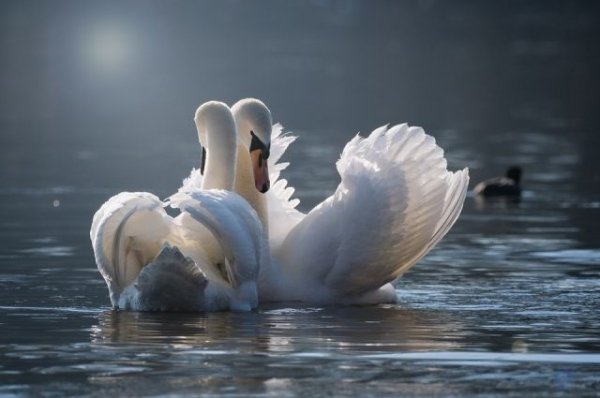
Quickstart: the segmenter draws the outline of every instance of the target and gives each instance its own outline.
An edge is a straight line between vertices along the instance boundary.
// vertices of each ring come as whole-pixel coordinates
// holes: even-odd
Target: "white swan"
[[[141,192],[134,193],[124,192],[109,199],[95,214],[90,233],[98,268],[107,283],[112,304],[117,308],[144,311],[202,311],[231,310],[246,311],[256,307],[258,303],[256,284],[260,262],[269,255],[261,224],[254,211],[243,198],[232,192],[235,173],[236,151],[236,134],[234,121],[230,110],[224,103],[208,102],[197,109],[195,120],[200,140],[207,152],[205,171],[208,177],[203,180],[202,189],[173,195],[168,203],[182,213],[173,219],[164,211],[165,204],[152,194]]]
[[[357,136],[348,143],[336,165],[342,180],[335,193],[305,215],[294,209],[299,201],[290,199],[293,192],[285,180],[279,179],[279,173],[287,164],[276,163],[294,138],[282,135],[280,125],[272,126],[270,110],[257,99],[243,99],[232,107],[238,131],[238,156],[235,191],[247,199],[257,212],[269,237],[274,262],[260,268],[259,297],[261,301],[299,301],[321,303],[370,304],[396,301],[396,294],[391,282],[404,273],[431,250],[456,221],[462,208],[468,185],[468,169],[449,173],[442,149],[422,129],[404,124],[376,129],[366,138]],[[267,158],[271,171],[272,189],[266,194],[259,193],[270,183],[263,178],[267,167],[259,163]]]

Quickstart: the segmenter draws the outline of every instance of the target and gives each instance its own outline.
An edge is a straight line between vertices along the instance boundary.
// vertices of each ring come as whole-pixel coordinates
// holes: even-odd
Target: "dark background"
[[[191,118],[196,107],[207,99],[219,99],[231,103],[247,95],[263,99],[271,108],[276,119],[292,130],[339,137],[342,142],[358,131],[367,132],[382,124],[409,121],[433,133],[450,128],[474,139],[473,149],[485,153],[495,146],[494,136],[535,130],[544,135],[568,135],[580,157],[580,173],[590,180],[578,188],[597,194],[598,176],[596,164],[600,57],[600,4],[592,1],[502,1],[492,2],[458,1],[161,1],[4,1],[0,5],[0,79],[1,185],[31,185],[30,177],[66,184],[83,181],[103,186],[103,175],[118,179],[120,173],[104,163],[107,173],[90,179],[89,159],[101,148],[139,147],[140,153],[175,142],[196,143]],[[189,165],[168,164],[155,159],[145,164],[149,175],[158,175],[166,165],[189,170]],[[472,174],[477,178],[481,164],[471,161]],[[37,172],[23,174],[23,167]],[[151,181],[136,180],[144,186]]]
[[[583,207],[586,211],[572,213],[564,224],[577,226],[583,247],[599,246],[600,171],[596,157],[600,144],[598,103],[600,59],[600,3],[591,1],[315,1],[0,1],[0,190],[5,231],[17,225],[40,228],[40,236],[68,233],[88,252],[87,231],[92,215],[102,202],[119,191],[149,191],[164,197],[175,191],[191,168],[199,164],[199,148],[192,119],[196,106],[212,98],[232,103],[246,96],[260,97],[272,110],[275,119],[300,137],[286,156],[293,163],[286,175],[302,200],[301,209],[308,210],[335,188],[338,179],[333,164],[346,142],[357,132],[367,133],[382,124],[406,122],[424,127],[445,148],[451,170],[469,166],[472,183],[501,173],[513,163],[524,167],[525,198],[560,208]]]

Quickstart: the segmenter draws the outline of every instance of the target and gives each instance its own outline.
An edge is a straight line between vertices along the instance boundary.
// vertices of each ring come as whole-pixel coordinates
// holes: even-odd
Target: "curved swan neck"
[[[267,147],[270,145],[270,138],[272,126],[272,118],[271,113],[267,106],[260,100],[252,98],[247,98],[239,101],[233,105],[231,109],[236,123],[238,142],[238,158],[236,174],[235,191],[247,200],[257,213],[262,224],[266,236],[268,237],[268,222],[267,199],[265,194],[258,192],[255,183],[253,172],[253,166],[250,154],[251,138],[253,134]]]
[[[237,164],[235,176],[235,182],[234,191],[244,198],[252,207],[256,212],[262,224],[264,233],[268,238],[268,219],[266,195],[258,191],[255,186],[250,155],[248,149],[243,143],[238,144],[237,159]]]
[[[238,142],[250,149],[251,139],[251,131],[265,144],[270,143],[270,136],[272,125],[272,117],[269,108],[260,100],[252,98],[247,98],[239,101],[232,106],[231,110],[234,116],[238,132]]]
[[[201,145],[206,148],[206,161],[203,176],[202,189],[218,189],[233,190],[234,185],[237,160],[236,154],[237,144],[237,138],[235,124],[232,114],[228,106],[223,103],[214,101],[210,101],[200,106],[196,112],[194,120],[198,131],[199,140]]]

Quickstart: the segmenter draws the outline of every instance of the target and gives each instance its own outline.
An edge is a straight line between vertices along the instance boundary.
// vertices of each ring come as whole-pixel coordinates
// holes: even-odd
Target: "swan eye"
[[[252,138],[249,150],[251,152],[257,149],[259,149],[261,152],[264,159],[268,159],[270,154],[270,143],[268,146],[263,143],[255,134],[253,131],[250,131]]]
[[[200,172],[203,176],[204,174],[204,173],[206,162],[207,153],[206,152],[206,148],[204,147],[202,147],[201,152],[201,161]]]

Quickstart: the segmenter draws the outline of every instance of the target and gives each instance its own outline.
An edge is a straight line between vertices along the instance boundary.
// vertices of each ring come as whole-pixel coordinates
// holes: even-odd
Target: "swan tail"
[[[110,296],[113,307],[117,305],[121,293],[138,275],[141,269],[153,259],[159,251],[164,241],[169,235],[170,230],[165,218],[166,214],[162,207],[162,202],[154,195],[142,192],[123,192],[114,196],[104,203],[94,216],[90,232],[90,236],[98,269],[108,285]]]
[[[422,129],[403,124],[388,128],[386,125],[375,130],[366,138],[357,136],[347,144],[337,164],[341,182],[333,195],[310,212],[290,234],[284,243],[283,255],[292,256],[292,261],[286,261],[292,268],[285,271],[299,278],[300,274],[317,275],[327,291],[343,296],[360,298],[373,292],[400,276],[430,251],[448,231],[461,213],[468,182],[468,171],[448,172],[443,152],[433,137],[426,135]]]
[[[268,160],[269,176],[271,183],[271,189],[266,193],[268,220],[277,220],[277,222],[269,224],[269,238],[271,247],[279,247],[287,234],[305,215],[295,209],[300,202],[298,198],[293,198],[294,188],[288,185],[288,180],[281,178],[281,172],[290,165],[286,162],[280,162],[280,160],[289,146],[298,138],[288,133],[284,133],[282,125],[278,123],[272,126],[270,156]]]
[[[165,244],[155,259],[143,268],[133,283],[126,288],[120,296],[117,307],[125,310],[150,311],[191,312],[205,309],[204,292],[208,284],[206,276],[191,258],[184,256],[177,247]]]

